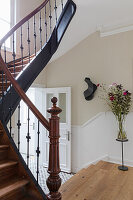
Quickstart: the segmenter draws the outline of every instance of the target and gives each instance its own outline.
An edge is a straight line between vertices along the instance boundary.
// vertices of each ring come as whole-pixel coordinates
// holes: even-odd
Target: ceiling
[[[91,34],[99,30],[102,33],[110,32],[111,31],[117,29],[121,27],[127,27],[133,25],[133,5],[133,0],[74,0],[77,6],[77,12],[69,26],[65,35],[62,41],[57,53],[55,54],[54,59],[56,59],[64,54],[80,42]]]

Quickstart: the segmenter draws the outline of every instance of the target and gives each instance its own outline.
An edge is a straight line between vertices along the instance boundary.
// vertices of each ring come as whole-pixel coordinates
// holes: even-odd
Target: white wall
[[[84,167],[88,166],[90,163],[102,158],[108,155],[108,137],[109,133],[105,134],[105,127],[103,130],[104,124],[105,126],[104,120],[105,122],[105,114],[103,113],[99,113],[99,114],[87,122],[82,126],[72,126],[72,170],[73,172],[77,172],[78,171]]]
[[[82,126],[73,126],[72,129],[72,172],[76,172],[92,163],[94,163],[102,159],[111,161],[112,162],[120,163],[121,161],[121,143],[120,143],[116,141],[118,130],[117,123],[114,115],[110,112],[103,113],[105,112],[101,113],[100,113]],[[125,162],[128,166],[129,165],[133,166],[133,134],[132,130],[133,116],[133,112],[131,112],[127,117],[125,127],[129,141],[129,142],[125,143],[124,146],[124,152]]]

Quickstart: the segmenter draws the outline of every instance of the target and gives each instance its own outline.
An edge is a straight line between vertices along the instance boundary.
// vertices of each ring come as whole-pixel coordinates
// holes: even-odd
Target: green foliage
[[[127,114],[129,113],[131,106],[132,101],[131,98],[131,93],[127,90],[125,90],[121,84],[119,85],[118,85],[115,83],[113,84],[107,88],[106,89],[105,85],[99,85],[103,92],[102,99],[105,99],[107,103],[111,110],[118,120],[120,120],[122,118],[124,119]]]
[[[107,104],[110,108],[113,113],[118,121],[119,127],[118,139],[126,139],[126,134],[123,127],[123,121],[124,121],[127,114],[129,113],[131,106],[132,103],[131,94],[128,90],[125,90],[121,84],[119,85],[118,85],[115,83],[112,84],[112,85],[107,88],[105,85],[102,85],[98,84],[98,86],[102,89],[102,93],[101,98],[105,100]]]

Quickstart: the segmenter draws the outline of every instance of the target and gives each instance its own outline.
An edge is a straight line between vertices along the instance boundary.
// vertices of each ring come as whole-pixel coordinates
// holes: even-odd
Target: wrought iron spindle
[[[1,73],[1,79],[0,77],[1,87],[2,85],[2,71]],[[1,99],[2,96],[2,92],[1,90],[0,97]],[[0,47],[0,56],[1,54],[1,45]]]
[[[30,63],[30,54],[31,56],[30,51],[30,41],[31,43],[30,38],[30,33],[29,20],[28,23],[28,40],[27,38],[28,46],[28,51],[29,61]]]
[[[36,18],[34,14],[34,45],[35,57],[36,55],[37,47],[36,40],[37,36],[36,31]]]
[[[21,53],[21,57],[22,67],[22,71],[24,66],[23,57],[24,59],[23,53],[24,49],[23,44],[23,29],[21,25],[21,47],[20,45]]]
[[[62,10],[63,10],[64,5],[63,4],[63,0],[61,0]]]
[[[15,56],[16,58],[15,49],[15,37],[13,32],[13,54],[12,52],[13,59],[13,63],[14,71],[13,69],[14,73],[14,79],[15,77]]]
[[[9,128],[10,138],[12,135],[12,104],[10,104],[9,110],[10,116],[9,124]],[[11,91],[10,94],[11,96]]]
[[[45,27],[46,39],[46,43],[47,41],[47,9],[45,5]]]
[[[55,8],[54,6],[55,12],[55,16],[56,22],[57,24],[57,4],[56,0],[55,1]]]
[[[4,49],[5,61],[5,65],[7,62],[6,49],[6,47],[5,42],[4,44]],[[7,93],[7,78],[6,74],[4,75],[5,77],[5,85],[6,89],[5,87]],[[3,78],[4,78],[4,77],[3,77]]]
[[[19,102],[18,111],[18,124],[17,122],[18,130],[18,149],[20,152],[20,129],[21,125],[20,120],[20,104]]]
[[[40,13],[40,29],[39,27],[40,35],[40,46],[42,50],[42,23],[41,10]]]
[[[2,69],[2,99],[4,96],[4,74]]]
[[[30,133],[30,111],[28,107],[28,119],[27,117],[28,125],[28,130],[26,138],[27,138],[27,167],[29,167],[29,160],[30,146],[30,138],[31,140]]]
[[[2,100],[4,96],[4,73],[2,69],[2,74],[0,75],[2,75],[1,79],[2,77],[1,81],[3,82],[1,82],[2,86],[1,84],[2,92]]]
[[[52,17],[51,4],[51,0],[49,0],[49,13],[50,25],[50,35],[52,32]]]
[[[39,162],[40,148],[40,124],[38,119],[38,130],[37,135],[38,133],[37,146],[37,151],[36,149],[37,157],[37,172],[36,170],[37,176],[37,185],[39,181]]]

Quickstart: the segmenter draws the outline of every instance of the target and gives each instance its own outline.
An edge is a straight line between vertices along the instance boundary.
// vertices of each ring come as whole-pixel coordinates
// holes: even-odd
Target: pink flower
[[[126,90],[123,94],[125,97],[127,95],[127,91]]]
[[[114,101],[115,98],[113,97],[115,96],[111,96],[110,99],[112,101]]]
[[[110,88],[118,85],[116,83],[112,83],[112,85],[109,85],[109,89]]]
[[[116,86],[118,84],[116,83],[112,83],[113,86]]]
[[[101,84],[97,84],[97,87],[101,86],[99,85]]]

